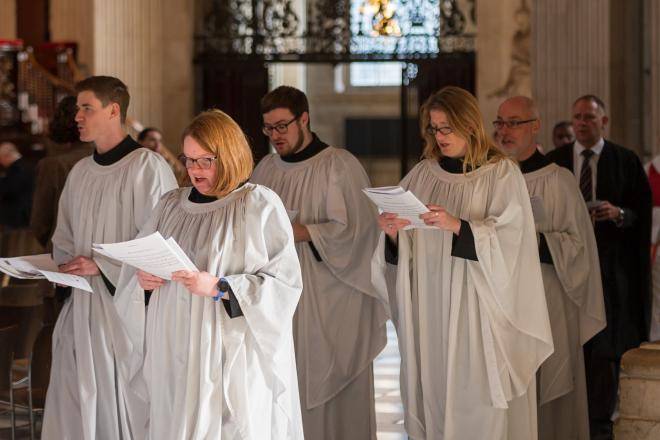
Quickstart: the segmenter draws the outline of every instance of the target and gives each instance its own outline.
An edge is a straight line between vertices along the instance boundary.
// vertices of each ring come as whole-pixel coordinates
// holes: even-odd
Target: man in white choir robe
[[[531,199],[539,241],[539,253],[555,351],[543,364],[539,371],[539,439],[544,440],[589,440],[589,426],[583,350],[582,346],[605,327],[606,321],[597,247],[590,216],[574,177],[570,172],[553,163],[535,149],[535,138],[540,128],[538,109],[530,98],[519,96],[505,100],[500,106],[494,124],[499,134],[501,150],[519,162]]]
[[[168,163],[158,154],[141,147],[123,129],[130,97],[126,86],[115,77],[89,77],[76,85],[78,110],[76,117],[81,140],[96,144],[93,155],[79,161],[69,174],[59,202],[57,225],[53,237],[53,256],[62,272],[86,277],[93,289],[92,294],[74,288],[58,317],[53,336],[53,355],[50,382],[46,400],[42,438],[58,440],[67,439],[130,439],[125,408],[125,394],[117,382],[116,362],[113,352],[113,340],[121,324],[112,300],[120,271],[119,263],[92,254],[92,243],[109,243],[129,240],[135,237],[162,195],[178,185]]]
[[[294,88],[281,86],[262,98],[261,105],[265,133],[278,153],[265,157],[255,169],[251,181],[271,188],[280,196],[292,219],[295,239],[303,276],[303,291],[294,319],[294,337],[305,438],[317,440],[363,440],[376,438],[372,360],[380,353],[386,342],[385,326],[386,313],[370,281],[370,259],[377,242],[376,212],[360,190],[369,186],[368,177],[356,158],[344,149],[327,146],[311,132],[307,99],[304,93]]]

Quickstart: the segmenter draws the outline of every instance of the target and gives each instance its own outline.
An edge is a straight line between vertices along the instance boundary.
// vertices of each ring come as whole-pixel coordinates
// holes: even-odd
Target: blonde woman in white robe
[[[374,282],[389,299],[402,357],[401,388],[405,414],[405,427],[411,439],[442,440],[487,439],[492,440],[528,440],[537,438],[535,371],[553,351],[553,346],[536,242],[534,222],[525,182],[516,164],[502,156],[486,135],[475,98],[463,89],[447,86],[430,97],[422,108],[420,124],[425,141],[424,159],[401,182],[402,187],[414,193],[431,211],[420,216],[430,228],[403,230],[409,222],[389,213],[380,214],[379,223],[384,233],[373,258]]]
[[[135,410],[132,431],[152,440],[214,439],[249,440],[303,438],[292,333],[292,320],[302,289],[301,274],[293,239],[292,229],[285,209],[277,195],[265,187],[247,183],[253,164],[250,148],[241,129],[230,117],[216,109],[198,115],[183,134],[183,159],[193,186],[172,191],[163,197],[141,236],[158,231],[166,238],[173,237],[200,271],[176,271],[170,282],[150,274],[125,268],[122,274],[122,297],[117,301],[130,336],[131,361],[124,373],[131,386],[148,404],[146,423]],[[144,335],[145,321],[142,290],[152,290]]]

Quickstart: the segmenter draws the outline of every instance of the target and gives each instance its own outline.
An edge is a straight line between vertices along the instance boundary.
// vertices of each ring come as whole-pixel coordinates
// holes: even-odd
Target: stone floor
[[[374,363],[376,414],[378,429],[377,436],[378,440],[407,440],[403,425],[403,411],[400,397],[399,380],[400,359],[394,327],[388,321],[388,344]],[[10,439],[9,422],[9,416],[0,414],[0,440]],[[27,427],[17,430],[16,440],[30,439]],[[21,413],[18,418],[18,424],[24,426],[27,422],[27,417]],[[0,405],[0,412],[4,409]]]
[[[376,415],[378,428],[377,433],[378,440],[407,440],[403,424],[403,410],[400,397],[399,380],[400,359],[395,330],[391,322],[388,322],[388,329],[387,333],[388,339],[387,345],[374,364]]]

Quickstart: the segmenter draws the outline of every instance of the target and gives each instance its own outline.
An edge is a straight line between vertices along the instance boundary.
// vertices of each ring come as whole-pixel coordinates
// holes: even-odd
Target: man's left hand
[[[297,222],[292,223],[294,238],[294,242],[302,242],[311,241],[311,237],[308,230],[305,225]]]
[[[605,221],[610,220],[615,221],[619,219],[621,214],[619,207],[612,205],[609,201],[604,201],[596,207],[593,211],[593,216],[596,221]]]
[[[69,262],[59,266],[59,270],[63,273],[81,276],[88,276],[101,275],[98,267],[96,264],[91,258],[83,256],[78,256],[69,261]]]

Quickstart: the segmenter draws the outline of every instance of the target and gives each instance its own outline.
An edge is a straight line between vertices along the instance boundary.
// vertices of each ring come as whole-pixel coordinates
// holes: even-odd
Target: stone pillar
[[[194,9],[191,2],[184,0],[163,0],[162,21],[163,25],[162,40],[158,43],[162,48],[162,121],[163,141],[168,148],[177,154],[181,149],[181,135],[184,129],[192,119],[194,115],[194,82],[193,55]]]
[[[16,0],[0,0],[0,39],[16,39]]]
[[[640,348],[628,351],[622,358],[620,381],[620,404],[619,408],[620,416],[615,424],[614,431],[616,440],[654,440],[660,438],[660,343],[643,344]]]
[[[51,0],[51,37],[54,41],[71,40],[79,44],[78,62],[87,74],[116,76],[128,85],[131,97],[128,114],[133,119],[145,126],[154,126],[163,130],[164,143],[175,152],[180,150],[180,133],[193,117],[194,78],[193,73],[193,34],[194,8],[187,0],[147,0],[136,2],[129,0]]]
[[[570,119],[571,105],[578,96],[589,93],[597,95],[609,106],[610,100],[610,0],[535,0],[532,15],[532,83],[533,97],[537,100],[542,118],[542,128],[538,139],[545,147],[552,147],[551,136],[552,125],[561,120]]]
[[[129,116],[145,125],[162,126],[163,94],[163,63],[162,14],[163,2],[159,0],[145,0],[137,2],[130,0],[116,0],[111,2],[103,0],[94,0],[94,74],[115,76],[123,80],[129,88],[131,99],[129,110]]]
[[[645,104],[644,137],[646,146],[646,150],[654,156],[660,153],[660,2],[653,0],[647,0],[646,13],[647,26],[645,26],[647,30],[646,40],[648,43],[648,63],[646,67],[648,73],[647,84],[648,88],[645,97],[646,101]]]
[[[94,2],[90,0],[50,0],[50,24],[51,40],[56,41],[75,41],[78,45],[77,62],[84,73],[91,74],[94,70],[94,50],[95,46],[94,35],[94,23],[93,18]]]
[[[499,0],[495,2],[477,1],[477,28],[476,48],[477,98],[488,130],[493,131],[492,122],[496,117],[497,109],[503,100],[514,95],[532,95],[530,70],[531,56],[530,51],[531,37],[530,28],[531,0]]]

